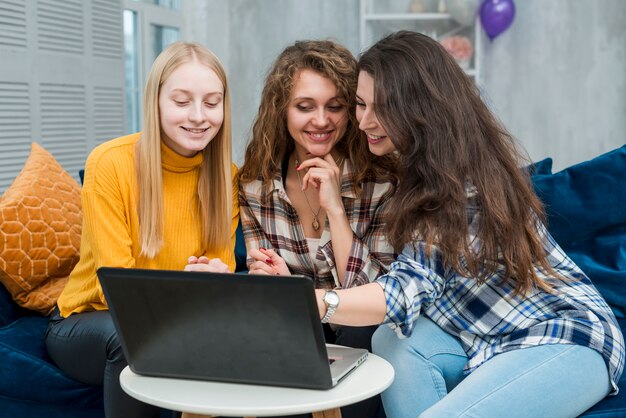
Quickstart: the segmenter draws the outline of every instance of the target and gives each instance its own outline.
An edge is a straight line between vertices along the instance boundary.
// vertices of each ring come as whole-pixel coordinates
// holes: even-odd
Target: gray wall
[[[623,145],[626,141],[626,0],[522,0],[516,2],[517,12],[514,22],[509,30],[486,46],[483,69],[483,82],[485,94],[495,112],[509,129],[523,144],[534,160],[549,156],[555,159],[555,169],[563,168]]]
[[[300,39],[334,38],[356,54],[359,49],[359,0],[352,0],[184,0],[187,37],[210,47],[222,61],[229,75],[233,115],[233,151],[235,162],[241,165],[252,122],[257,111],[264,79],[272,63],[285,46]]]
[[[508,128],[519,140],[534,161],[549,155],[555,159],[555,170],[593,157],[622,145],[626,138],[626,0],[520,0],[516,2],[517,15],[511,28],[492,42],[486,41],[484,45],[481,88],[487,102]],[[283,47],[297,39],[316,38],[334,38],[357,54],[359,50],[359,0],[185,0],[186,37],[207,45],[222,59],[229,74],[233,106],[233,137],[235,161],[241,163],[251,124],[257,109],[264,76],[273,60]]]

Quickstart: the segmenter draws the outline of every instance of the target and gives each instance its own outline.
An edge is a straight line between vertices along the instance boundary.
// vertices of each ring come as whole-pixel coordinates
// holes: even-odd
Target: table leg
[[[340,408],[334,408],[334,409],[322,411],[314,412],[312,415],[313,418],[340,418],[342,417]]]

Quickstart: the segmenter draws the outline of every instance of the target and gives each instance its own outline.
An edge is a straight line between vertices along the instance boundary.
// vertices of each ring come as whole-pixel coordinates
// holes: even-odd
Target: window
[[[125,69],[125,79],[127,124],[126,129],[127,133],[132,133],[142,129],[142,94],[146,79],[153,61],[164,48],[181,38],[182,15],[180,11],[181,0],[124,0],[124,25]]]
[[[133,0],[136,1],[141,2],[149,4],[156,5],[175,10],[180,10],[181,2],[181,0]]]
[[[127,122],[126,131],[128,133],[136,132],[140,130],[139,123],[139,100],[140,96],[139,75],[139,57],[137,33],[137,13],[131,10],[124,10],[123,15],[124,39],[124,46],[125,52],[124,56],[125,66],[125,85],[126,107]]]

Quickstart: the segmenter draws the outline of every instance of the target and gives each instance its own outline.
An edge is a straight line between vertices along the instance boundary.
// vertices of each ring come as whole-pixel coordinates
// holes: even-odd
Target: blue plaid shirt
[[[427,257],[425,243],[420,241],[407,245],[388,273],[377,280],[384,290],[387,302],[386,321],[401,336],[409,336],[419,315],[424,314],[449,333],[460,339],[469,359],[464,370],[469,373],[497,354],[517,349],[547,344],[575,344],[589,347],[599,352],[604,358],[609,370],[614,395],[624,366],[624,339],[614,315],[608,305],[588,278],[563,251],[549,234],[543,225],[538,224],[550,265],[568,281],[548,276],[539,269],[535,269],[536,274],[554,287],[555,292],[551,294],[535,289],[525,296],[513,296],[514,283],[502,284],[503,266],[482,285],[443,266],[440,250],[434,246]],[[471,204],[468,208],[471,238],[474,245],[478,245],[475,235],[478,226],[479,210]]]

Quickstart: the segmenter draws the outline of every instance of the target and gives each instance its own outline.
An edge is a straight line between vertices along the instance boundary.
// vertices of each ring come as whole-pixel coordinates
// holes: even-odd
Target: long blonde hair
[[[164,226],[163,192],[161,146],[161,125],[158,102],[161,87],[174,70],[184,63],[197,62],[207,66],[215,72],[224,87],[223,103],[224,109],[224,117],[222,125],[218,132],[203,151],[204,157],[200,170],[197,193],[198,199],[198,215],[201,220],[202,240],[205,251],[218,250],[228,247],[230,240],[233,194],[232,174],[231,121],[229,91],[225,72],[218,58],[206,48],[198,44],[179,41],[170,45],[156,59],[149,74],[144,93],[144,129],[136,148],[136,161],[137,183],[139,188],[138,213],[140,224],[140,236],[141,254],[149,258],[154,258],[162,247]]]

